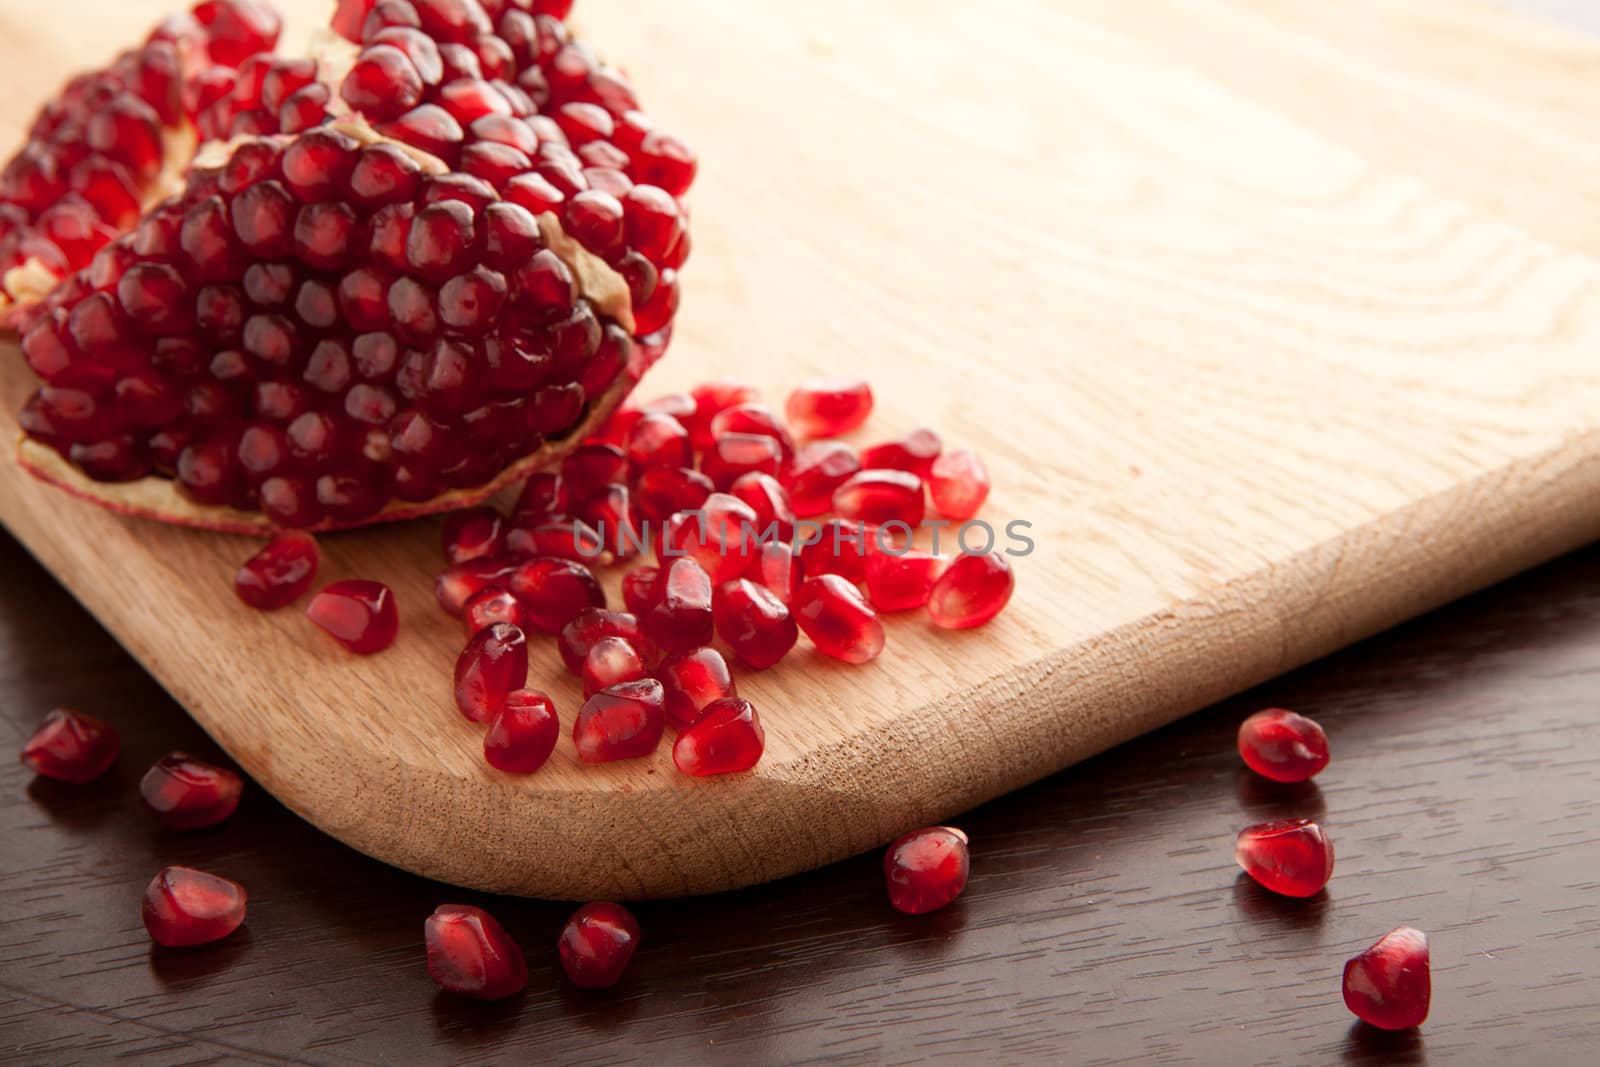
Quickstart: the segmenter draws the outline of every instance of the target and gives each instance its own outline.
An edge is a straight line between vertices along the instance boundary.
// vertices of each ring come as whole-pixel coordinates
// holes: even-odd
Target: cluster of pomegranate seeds
[[[1427,1018],[1431,1001],[1431,968],[1427,937],[1421,930],[1401,926],[1385,935],[1370,947],[1348,961],[1344,968],[1342,986],[1343,998],[1350,1011],[1369,1024],[1384,1030],[1399,1030],[1420,1026]]]
[[[942,908],[952,902],[965,888],[970,870],[969,843],[966,833],[953,827],[937,826],[916,830],[901,837],[890,845],[884,857],[884,874],[891,904],[898,910],[910,914],[922,914]]]
[[[226,937],[238,928],[245,919],[247,893],[242,885],[224,877],[182,866],[167,866],[157,873],[145,892],[142,915],[145,927],[155,942],[164,946],[183,947],[210,943]]]
[[[1331,876],[1334,862],[1333,846],[1319,824],[1309,819],[1284,819],[1254,825],[1241,830],[1236,841],[1235,858],[1241,868],[1266,889],[1285,896],[1301,898],[1312,896],[1321,891]]]
[[[1239,753],[1246,764],[1255,772],[1274,781],[1288,783],[1307,781],[1326,767],[1331,757],[1325,732],[1315,721],[1285,709],[1271,708],[1253,714],[1240,725],[1237,742]]]
[[[558,939],[557,946],[562,965],[569,979],[580,988],[595,989],[613,986],[619,981],[638,948],[640,931],[637,921],[626,908],[612,902],[593,902],[580,907],[566,922]]]
[[[145,803],[168,829],[187,830],[212,826],[225,820],[238,808],[244,782],[237,772],[199,759],[178,750],[164,757],[150,768],[141,781],[140,792]]]
[[[352,652],[359,654],[373,654],[390,646],[398,634],[398,614],[393,595],[386,585],[370,580],[352,579],[333,582],[313,597],[306,609],[307,617]]]
[[[98,778],[110,768],[120,751],[120,737],[111,726],[96,718],[71,709],[57,708],[48,713],[44,721],[21,749],[21,762],[37,774],[75,784],[85,784]]]
[[[528,971],[522,951],[494,918],[482,909],[466,905],[445,904],[438,907],[424,925],[428,975],[443,989],[454,994],[482,1000],[499,1000],[519,992],[527,985]]]
[[[234,589],[240,600],[257,610],[274,611],[297,600],[308,591],[317,574],[319,557],[315,541],[309,536],[298,533],[286,533],[276,537],[242,565],[235,576]]]

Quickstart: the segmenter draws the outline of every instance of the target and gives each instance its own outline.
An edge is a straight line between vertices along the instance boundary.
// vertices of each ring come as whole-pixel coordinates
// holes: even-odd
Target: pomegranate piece
[[[878,528],[858,522],[831,519],[822,523],[819,529],[805,532],[801,539],[800,558],[808,576],[835,574],[852,584],[864,582],[866,559],[877,547],[882,534]]]
[[[868,556],[865,563],[865,576],[868,599],[879,612],[900,612],[927,605],[932,590],[944,567],[945,561],[940,557],[916,550],[907,550],[902,553],[878,552]]]
[[[25,744],[21,752],[21,762],[38,775],[76,784],[85,784],[99,777],[109,769],[120,751],[120,738],[110,724],[72,709],[58,708],[48,713],[43,722]]]
[[[604,608],[605,594],[594,574],[582,564],[566,559],[536,558],[521,565],[511,574],[509,589],[522,603],[529,622],[536,628],[547,633],[556,634],[586,608]]]
[[[637,616],[648,612],[655,604],[659,596],[659,588],[663,572],[660,568],[649,566],[640,566],[632,569],[624,576],[621,585],[621,592],[627,611]]]
[[[851,663],[865,663],[877,657],[882,651],[885,641],[884,629],[878,615],[867,603],[858,589],[839,576],[830,574],[807,579],[801,586],[790,607],[798,626],[822,654]]]
[[[307,617],[352,652],[359,654],[371,654],[390,647],[398,633],[398,614],[393,595],[386,585],[373,581],[352,579],[334,582],[328,585],[311,600],[306,609]]]
[[[212,826],[228,818],[237,809],[243,789],[243,779],[232,770],[197,759],[179,750],[164,757],[149,769],[140,782],[140,793],[145,803],[168,829],[185,830]]]
[[[439,905],[425,923],[424,931],[428,974],[441,989],[461,996],[482,1000],[498,1000],[518,993],[526,986],[528,975],[527,965],[520,949],[496,920],[481,908],[465,905]]]
[[[657,597],[649,612],[640,619],[645,632],[655,646],[668,653],[681,652],[710,643],[714,623],[712,583],[708,575],[694,559],[684,558],[673,561],[666,569],[658,587]]]
[[[639,925],[633,915],[621,905],[609,902],[592,902],[581,907],[568,919],[559,936],[557,947],[563,968],[574,985],[586,989],[606,988],[615,985],[621,978],[636,952],[640,939]]]
[[[1348,961],[1344,967],[1342,987],[1344,1001],[1351,1012],[1370,1025],[1386,1030],[1401,1030],[1420,1026],[1427,1018],[1431,1001],[1431,968],[1427,936],[1416,928],[1400,927],[1386,934],[1373,945]]]
[[[768,668],[781,661],[798,640],[798,627],[784,602],[770,590],[747,579],[739,579],[718,586],[714,594],[713,611],[716,630],[745,665],[757,670]]]
[[[811,438],[837,437],[858,427],[870,416],[873,405],[873,397],[870,387],[865,381],[852,379],[810,379],[800,384],[788,397],[785,410],[790,424],[803,436]]]
[[[647,470],[660,467],[673,468],[686,468],[693,465],[694,453],[689,433],[677,419],[668,414],[645,413],[634,423],[627,437],[627,456],[630,467],[636,477]]]
[[[907,471],[916,475],[925,481],[930,477],[932,465],[940,456],[942,449],[942,439],[931,429],[922,428],[913,431],[903,438],[871,447],[861,453],[861,466],[866,469],[893,469]]]
[[[701,472],[708,477],[719,491],[725,492],[742,477],[751,473],[777,475],[783,469],[784,457],[780,444],[775,438],[759,434],[729,433],[717,438],[701,458]]]
[[[583,690],[586,698],[620,683],[640,680],[648,676],[642,657],[626,639],[618,637],[605,637],[594,643],[586,657],[582,672]]]
[[[649,523],[664,523],[677,513],[701,509],[716,489],[709,478],[700,472],[687,468],[652,468],[641,475],[634,488],[634,502],[639,516]]]
[[[656,750],[664,731],[664,691],[661,683],[652,678],[618,684],[589,697],[582,707],[574,725],[573,739],[580,759],[588,764],[648,756]]]
[[[508,588],[512,574],[519,568],[515,562],[501,557],[487,557],[449,566],[435,582],[435,595],[441,609],[451,616],[461,617],[467,601],[487,588]]]
[[[834,492],[862,467],[854,449],[839,441],[819,441],[807,445],[798,452],[784,479],[794,513],[801,518],[823,514],[831,507]]]
[[[521,627],[527,624],[526,614],[519,600],[507,590],[494,586],[490,586],[473,595],[467,602],[462,611],[462,621],[467,638],[471,639],[486,627],[496,623],[506,623]]]
[[[1238,731],[1237,744],[1241,757],[1252,770],[1274,781],[1292,783],[1309,780],[1327,766],[1330,756],[1326,734],[1315,721],[1285,709],[1271,708],[1253,714],[1242,723]]]
[[[526,686],[528,670],[528,653],[525,635],[521,629],[509,623],[495,623],[475,634],[458,658],[454,674],[454,690],[457,707],[468,720],[487,723],[499,712],[508,694]]]
[[[971,554],[964,553],[951,563],[933,585],[927,603],[929,614],[936,625],[945,629],[966,629],[983,625],[995,617],[1009,602],[1015,587],[1015,578],[1008,562],[1001,553]]]
[[[663,534],[657,541],[658,560],[664,567],[681,558],[692,558],[717,583],[739,577],[759,549],[757,519],[754,511],[738,498],[722,493],[712,493],[697,512],[679,514],[668,520]]]
[[[444,521],[441,533],[442,551],[448,563],[457,564],[485,557],[498,556],[503,549],[502,516],[491,507],[481,506],[450,514]]]
[[[793,542],[796,518],[787,492],[776,478],[760,472],[751,472],[740,476],[732,485],[728,493],[744,502],[756,515],[755,526],[757,539],[763,545],[779,541]]]
[[[835,490],[832,500],[833,509],[843,518],[878,525],[898,522],[914,529],[922,522],[925,510],[925,500],[922,481],[915,475],[904,471],[866,469],[853,475]]]
[[[924,914],[947,906],[964,890],[969,876],[970,862],[968,837],[962,830],[946,826],[936,826],[916,830],[901,837],[890,845],[884,857],[884,874],[890,902],[899,911],[910,914]]]
[[[988,472],[981,459],[972,451],[963,449],[941,455],[931,464],[928,477],[929,493],[935,508],[943,517],[957,521],[964,521],[975,516],[982,507],[989,494],[991,484]]]
[[[792,604],[793,599],[804,579],[804,565],[799,555],[790,544],[779,541],[771,541],[762,545],[759,555],[753,560],[749,572],[750,576],[770,590],[786,605]]]
[[[560,725],[553,702],[547,695],[536,690],[522,689],[507,693],[484,739],[485,758],[490,765],[506,773],[525,774],[534,772],[545,764],[553,751],[559,737]]]
[[[745,403],[729,407],[717,413],[710,421],[710,432],[713,442],[731,434],[762,436],[768,437],[778,442],[782,463],[787,464],[794,458],[795,452],[794,440],[789,430],[780,417],[768,407],[754,403]]]
[[[249,606],[262,611],[277,610],[300,598],[310,587],[316,577],[319,561],[318,549],[313,539],[305,534],[289,533],[278,536],[241,566],[235,576],[234,589],[239,599]]]
[[[673,747],[673,759],[677,768],[686,775],[701,777],[741,772],[754,768],[764,751],[765,732],[750,701],[734,697],[718,699],[710,703],[696,721],[679,735]]]
[[[215,942],[233,933],[245,920],[247,895],[243,885],[223,877],[183,866],[167,866],[157,873],[145,891],[142,910],[144,924],[153,941],[168,947],[185,947]]]
[[[1236,860],[1242,869],[1266,889],[1281,895],[1300,898],[1313,896],[1324,888],[1332,873],[1334,861],[1333,846],[1318,823],[1305,819],[1285,819],[1254,825],[1240,831],[1236,843]]]
[[[689,395],[691,409],[686,416],[680,415],[680,419],[691,432],[693,447],[702,451],[709,447],[714,439],[711,428],[711,421],[723,411],[736,406],[757,403],[760,393],[752,386],[740,382],[724,380],[705,383],[694,388]]]
[[[528,477],[512,511],[512,518],[515,523],[527,525],[564,511],[569,505],[569,499],[558,475],[549,473],[539,473]]]
[[[735,684],[722,653],[710,647],[703,647],[666,658],[657,669],[656,676],[663,686],[665,714],[672,724],[681,729],[693,726],[713,702],[737,696]]]
[[[575,675],[580,675],[590,649],[600,640],[607,637],[619,637],[625,639],[643,654],[647,654],[645,637],[637,617],[631,614],[591,606],[578,613],[559,633],[558,648],[566,668]]]

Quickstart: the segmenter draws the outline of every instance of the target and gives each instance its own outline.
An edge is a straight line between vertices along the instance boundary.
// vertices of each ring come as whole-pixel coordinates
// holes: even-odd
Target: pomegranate
[[[908,550],[901,554],[882,552],[872,554],[866,559],[865,575],[868,599],[879,612],[894,612],[910,610],[927,604],[932,590],[944,567],[945,561],[939,557],[915,550]]]
[[[713,612],[716,630],[746,666],[759,671],[780,662],[798,640],[798,628],[788,608],[778,596],[763,586],[745,578],[717,586],[713,601]]]
[[[245,919],[247,896],[244,886],[227,878],[183,866],[168,866],[159,871],[147,888],[144,896],[142,914],[145,927],[154,941],[164,946],[183,947],[209,943],[225,938],[239,927]]]
[[[911,914],[920,914],[940,909],[955,899],[965,888],[970,870],[969,843],[965,833],[953,827],[938,826],[920,829],[904,835],[889,846],[884,858],[884,874],[891,903],[897,910]]]
[[[820,653],[852,663],[865,663],[877,657],[884,647],[885,637],[883,626],[877,614],[867,603],[857,588],[837,575],[827,574],[819,577],[807,579],[801,586],[791,606],[799,628],[810,638]]]
[[[873,446],[863,451],[860,456],[861,467],[865,469],[896,469],[910,472],[926,480],[930,477],[932,465],[942,452],[942,440],[933,430],[922,428],[913,431],[900,439]]]
[[[640,680],[648,675],[642,658],[631,643],[620,637],[603,637],[591,647],[585,659],[582,674],[583,690],[586,698],[620,683]]]
[[[51,711],[40,726],[25,744],[21,752],[21,762],[39,775],[76,784],[84,784],[100,777],[109,769],[120,751],[120,737],[111,726],[91,716],[70,709],[58,708]]]
[[[1346,1006],[1363,1021],[1385,1030],[1399,1030],[1420,1026],[1427,1018],[1431,1001],[1431,968],[1427,937],[1421,930],[1402,926],[1390,932],[1345,964],[1342,989]]]
[[[666,652],[681,652],[708,644],[711,639],[714,624],[712,583],[708,575],[693,558],[679,558],[668,566],[659,584],[656,600],[649,613],[641,619],[646,634],[656,646]]]
[[[753,706],[748,700],[732,697],[715,700],[708,705],[696,721],[679,735],[673,747],[673,759],[677,768],[686,775],[700,777],[734,773],[751,769],[759,760],[764,751],[765,733]]]
[[[648,658],[647,643],[637,618],[629,613],[612,611],[602,608],[588,608],[578,614],[562,629],[558,638],[558,650],[568,670],[580,677],[589,652],[595,643],[606,637],[619,637],[625,639]]]
[[[428,973],[435,983],[448,992],[480,1000],[498,1000],[520,992],[527,984],[528,972],[523,953],[498,922],[482,909],[466,905],[439,905],[425,923],[424,930]]]
[[[1289,897],[1310,897],[1321,891],[1331,877],[1334,861],[1333,846],[1318,823],[1306,819],[1285,819],[1250,826],[1239,832],[1236,843],[1236,860],[1241,868],[1266,889]]]
[[[582,906],[568,919],[559,937],[557,947],[563,968],[574,985],[587,989],[604,988],[617,984],[639,946],[640,934],[638,923],[629,911],[620,905],[608,902],[594,902]]]
[[[168,829],[183,830],[212,826],[228,818],[238,807],[244,782],[236,772],[198,759],[176,750],[154,764],[140,782],[140,793],[145,803]]]
[[[1284,709],[1273,708],[1254,713],[1243,722],[1238,731],[1237,744],[1242,759],[1252,770],[1272,780],[1287,783],[1306,781],[1326,767],[1330,758],[1326,734],[1313,720]]]
[[[498,623],[508,623],[525,629],[529,623],[521,602],[509,592],[496,586],[489,586],[472,595],[462,609],[462,623],[469,640],[486,627]]]
[[[972,451],[963,449],[941,455],[931,463],[928,476],[929,494],[935,507],[944,518],[961,521],[972,518],[980,510],[990,491],[990,477],[981,459]]]

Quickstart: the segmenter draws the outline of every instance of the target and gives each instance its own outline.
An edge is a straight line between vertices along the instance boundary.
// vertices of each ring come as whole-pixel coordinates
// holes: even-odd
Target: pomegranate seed
[[[674,725],[682,729],[691,726],[700,719],[709,705],[716,701],[737,696],[736,687],[723,655],[711,647],[702,647],[667,658],[657,669],[656,677],[663,684],[665,712]]]
[[[590,763],[604,762],[648,756],[657,748],[664,730],[664,692],[661,683],[652,678],[617,684],[587,699],[580,711],[574,726],[573,738],[580,760]]]
[[[1422,931],[1408,927],[1400,927],[1386,934],[1373,945],[1348,961],[1344,967],[1342,988],[1344,1000],[1351,1012],[1370,1025],[1386,1030],[1401,1030],[1420,1026],[1427,1018],[1431,1001],[1431,966],[1427,937]]]
[[[741,477],[751,472],[769,475],[778,475],[783,467],[783,454],[778,441],[771,437],[756,434],[728,433],[717,438],[701,459],[701,470],[719,490],[726,491]]]
[[[861,466],[868,469],[894,469],[907,471],[916,475],[925,481],[930,477],[932,465],[942,452],[942,440],[933,430],[923,428],[913,431],[904,438],[871,447],[861,453]]]
[[[495,623],[507,623],[522,628],[527,620],[521,604],[509,591],[492,586],[480,591],[469,598],[461,613],[466,636],[470,639],[487,627]]]
[[[591,607],[580,612],[560,632],[558,643],[559,652],[568,671],[580,676],[588,654],[595,643],[606,637],[619,637],[626,640],[642,653],[646,651],[645,639],[638,619],[632,614]]]
[[[757,670],[768,668],[781,661],[798,640],[798,627],[784,603],[777,595],[764,587],[746,579],[740,579],[717,586],[714,598],[714,618],[717,631],[745,665]]]
[[[1318,823],[1304,819],[1286,819],[1254,825],[1240,831],[1236,844],[1236,862],[1256,881],[1270,891],[1292,897],[1310,897],[1321,891],[1331,876],[1334,862],[1333,847]]]
[[[315,578],[319,560],[317,547],[313,539],[303,534],[291,533],[278,536],[239,568],[234,581],[234,589],[240,600],[257,610],[268,611],[279,609],[295,601],[307,591]]]
[[[381,44],[363,50],[342,84],[340,91],[341,98],[354,110],[376,119],[384,120],[397,118],[421,101],[425,86],[416,66],[404,52],[392,45]]]
[[[514,521],[524,523],[544,518],[567,507],[567,496],[558,475],[546,473],[532,475],[526,482],[512,511]]]
[[[238,806],[243,786],[242,778],[232,770],[203,761],[180,751],[165,756],[147,771],[140,783],[140,792],[145,803],[168,829],[183,830],[212,826],[228,818]]]
[[[804,564],[791,545],[781,541],[770,541],[762,545],[760,553],[752,562],[749,575],[773,592],[785,605],[790,605],[804,579]]]
[[[554,705],[548,696],[536,690],[522,689],[507,694],[485,737],[484,744],[486,762],[505,773],[526,774],[536,771],[548,760],[559,738],[560,725]]]
[[[611,484],[626,483],[628,473],[628,458],[621,448],[604,444],[586,445],[575,450],[562,462],[561,483],[571,493],[581,495]]]
[[[509,623],[495,623],[477,633],[469,642],[457,661],[455,669],[455,696],[458,709],[472,722],[489,722],[505,703],[506,695],[527,685],[528,653],[525,635],[521,629]]]
[[[515,526],[506,532],[505,541],[508,554],[519,557],[544,556],[581,563],[598,559],[606,550],[605,540],[599,532],[580,519],[553,515],[544,521],[528,526]]]
[[[646,633],[657,647],[669,653],[685,651],[710,643],[713,627],[713,595],[711,579],[694,559],[684,558],[675,560],[665,570],[659,585],[657,598],[650,611],[640,619]]]
[[[20,761],[38,775],[76,784],[84,784],[101,776],[114,762],[120,750],[120,737],[111,726],[98,719],[70,709],[58,708],[51,711],[22,749]]]
[[[436,580],[435,593],[441,609],[451,616],[460,617],[468,600],[479,592],[492,587],[507,588],[518,564],[500,557],[487,557],[449,566]]]
[[[582,670],[583,691],[586,698],[620,683],[640,680],[648,676],[641,656],[626,639],[618,637],[605,637],[596,642],[590,649]]]
[[[965,629],[983,625],[996,616],[1008,603],[1014,590],[1015,578],[1005,557],[997,552],[979,555],[964,553],[955,560],[934,583],[927,603],[930,616],[936,625],[945,629]]]
[[[1307,781],[1327,766],[1330,756],[1326,735],[1320,726],[1312,720],[1285,709],[1272,708],[1255,713],[1246,719],[1239,728],[1237,742],[1241,757],[1252,770],[1274,781],[1291,783]]]
[[[910,610],[927,604],[932,590],[944,567],[944,559],[920,551],[908,550],[901,554],[882,552],[870,554],[866,559],[865,574],[868,598],[879,612],[896,612]]]
[[[693,182],[697,168],[697,159],[694,152],[684,142],[656,131],[650,131],[642,140],[638,152],[634,153],[636,179],[657,186],[675,196],[682,196]]]
[[[622,597],[627,611],[637,616],[647,613],[657,600],[662,573],[658,567],[643,566],[635,568],[625,575],[621,584]]]
[[[605,594],[598,581],[587,567],[571,560],[551,558],[536,558],[519,566],[510,577],[510,590],[522,603],[528,619],[533,626],[546,633],[556,634],[586,608],[604,608]]]
[[[857,522],[832,519],[821,524],[815,540],[806,537],[799,553],[807,575],[836,574],[852,584],[860,584],[865,579],[865,562],[868,556],[877,546],[880,535],[879,529]]]
[[[734,697],[712,701],[693,724],[680,734],[673,747],[673,762],[683,774],[699,777],[735,773],[751,769],[758,763],[764,750],[765,733],[754,708],[749,701]]]
[[[443,553],[448,563],[455,564],[499,554],[503,547],[502,528],[503,517],[491,507],[476,507],[448,515],[444,522],[441,535]]]
[[[472,906],[447,904],[439,906],[425,922],[426,966],[430,977],[441,989],[458,995],[481,1000],[499,1000],[519,992],[527,985],[528,971],[523,954],[498,921],[481,909]]]
[[[660,467],[675,468],[690,467],[693,463],[693,451],[688,432],[678,420],[670,415],[649,413],[640,416],[627,433],[627,456],[635,477],[647,470]]]
[[[366,580],[343,580],[329,584],[312,599],[306,610],[307,617],[351,651],[358,654],[372,654],[389,647],[398,634],[398,615],[393,595],[387,587],[380,583]]]
[[[687,468],[653,468],[642,473],[635,488],[634,500],[639,513],[646,522],[664,523],[672,516],[681,512],[700,510],[715,491],[715,486],[703,473]]]
[[[679,417],[690,430],[694,447],[699,450],[707,449],[714,439],[711,429],[711,423],[715,416],[731,407],[757,403],[760,393],[752,386],[734,381],[714,381],[697,386],[690,393],[690,409],[688,413]]]
[[[865,663],[879,656],[885,642],[883,626],[876,613],[866,602],[857,588],[837,575],[827,574],[805,580],[795,596],[791,609],[799,627],[823,654],[851,663]]]
[[[832,505],[833,493],[862,467],[854,449],[842,442],[818,441],[807,445],[798,452],[784,480],[795,516],[808,517],[825,513]]]
[[[657,542],[658,559],[664,566],[683,558],[694,559],[715,584],[738,577],[758,550],[755,512],[738,498],[722,493],[712,493],[698,511],[676,515],[668,520],[665,530]]]
[[[229,879],[183,866],[167,866],[157,873],[145,892],[142,911],[144,924],[152,939],[158,944],[171,947],[185,947],[218,941],[234,932],[245,920],[247,894],[243,886]]]
[[[747,403],[733,406],[720,411],[711,419],[710,430],[713,440],[732,434],[767,436],[779,443],[782,462],[788,464],[795,456],[795,447],[792,435],[779,417],[771,409],[759,404]]]
[[[899,523],[911,528],[918,526],[924,518],[925,502],[922,481],[916,475],[901,471],[866,469],[852,476],[835,490],[832,500],[833,508],[842,518],[880,525]]]
[[[618,983],[633,957],[640,940],[639,926],[632,914],[620,905],[608,902],[594,902],[583,905],[568,919],[559,937],[557,947],[563,968],[574,985],[587,989],[607,988]]]
[[[785,410],[791,425],[803,436],[811,438],[836,437],[860,426],[871,413],[873,402],[872,391],[866,381],[849,379],[811,379],[802,383],[788,397]]]
[[[909,914],[923,914],[943,908],[959,896],[966,886],[970,870],[969,842],[966,833],[953,827],[937,826],[916,830],[901,837],[889,846],[884,858],[884,874],[891,904],[899,911]]]
[[[750,472],[739,477],[730,488],[729,493],[744,502],[756,514],[756,534],[763,545],[777,541],[792,542],[796,518],[789,500],[788,493],[777,479],[764,473]]]
[[[983,505],[990,491],[990,477],[984,464],[973,451],[962,449],[942,455],[931,463],[929,478],[929,490],[933,504],[942,516],[957,521],[964,521],[976,515]]]

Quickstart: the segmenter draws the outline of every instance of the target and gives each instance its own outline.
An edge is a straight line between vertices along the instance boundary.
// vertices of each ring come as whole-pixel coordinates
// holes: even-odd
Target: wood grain
[[[430,603],[436,527],[428,523],[326,539],[328,577],[375,576],[398,590],[405,634],[392,652],[357,662],[318,641],[294,612],[263,618],[239,611],[225,590],[246,543],[113,519],[0,469],[0,517],[251,774],[321,829],[376,857],[455,884],[552,897],[677,895],[742,886],[833,861],[1017,787],[1217,699],[1594,538],[1600,531],[1600,320],[1591,139],[1578,131],[1600,101],[1596,50],[1473,5],[1364,0],[1359,20],[1271,0],[1019,5],[1005,20],[964,4],[659,5],[594,0],[583,14],[593,38],[630,68],[655,112],[703,150],[686,306],[675,351],[644,386],[647,394],[726,372],[752,378],[775,394],[810,371],[857,366],[881,385],[872,438],[928,423],[987,457],[998,485],[985,519],[1030,521],[1038,552],[1018,563],[1020,594],[998,624],[955,638],[895,619],[888,654],[868,669],[845,669],[806,653],[742,685],[768,723],[768,758],[737,781],[685,782],[660,758],[596,770],[578,767],[567,741],[540,775],[512,781],[484,768],[479,734],[450,710],[447,679],[460,634]],[[13,129],[63,72],[152,18],[162,1],[78,4],[70,21],[14,0],[0,8],[0,59],[16,74],[2,120]],[[570,723],[578,695],[547,646],[534,663]],[[0,381],[2,435],[25,383],[12,358]],[[1493,60],[1497,110],[1473,123],[1486,93],[1472,73]],[[1252,76],[1240,53],[1281,77]]]

